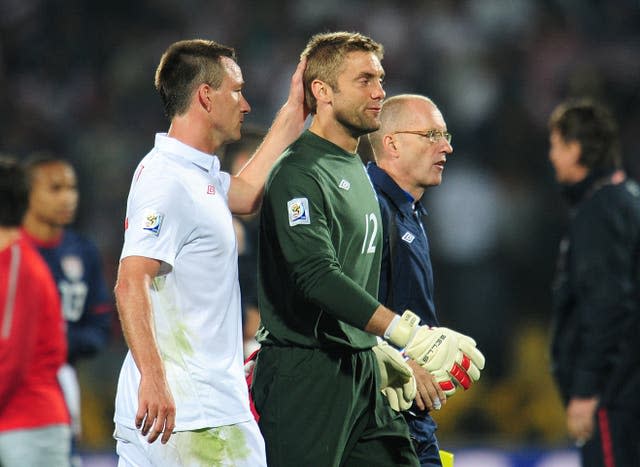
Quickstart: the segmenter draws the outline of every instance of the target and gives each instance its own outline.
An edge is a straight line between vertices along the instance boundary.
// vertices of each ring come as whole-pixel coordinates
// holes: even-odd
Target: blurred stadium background
[[[109,285],[113,285],[121,244],[125,202],[132,172],[139,159],[152,147],[154,133],[168,128],[153,86],[153,74],[162,51],[176,39],[206,37],[236,47],[246,83],[246,96],[252,107],[249,125],[266,127],[286,96],[290,75],[309,36],[325,30],[358,30],[385,44],[386,95],[415,91],[432,97],[441,108],[453,135],[454,154],[447,165],[442,186],[427,192],[439,314],[443,324],[474,336],[487,357],[487,369],[474,390],[454,396],[437,416],[441,446],[456,453],[458,466],[552,467],[578,465],[565,432],[563,411],[548,372],[549,290],[557,246],[566,215],[547,158],[546,118],[556,102],[570,96],[592,96],[610,106],[619,120],[627,168],[634,177],[640,175],[640,2],[636,0],[443,0],[439,1],[327,0],[181,0],[0,0],[0,151],[22,157],[35,150],[51,150],[70,158],[80,173],[81,207],[77,227],[94,238],[101,249]],[[113,398],[118,371],[126,348],[116,322],[109,351],[81,365],[85,466],[114,466],[112,431]]]

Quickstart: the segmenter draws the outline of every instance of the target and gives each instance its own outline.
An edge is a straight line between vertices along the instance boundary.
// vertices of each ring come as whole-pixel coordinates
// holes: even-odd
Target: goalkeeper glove
[[[417,388],[413,372],[404,359],[400,352],[383,341],[372,349],[376,357],[381,377],[381,390],[388,399],[391,406],[395,411],[400,411],[407,410],[411,407],[416,396]]]
[[[442,378],[442,371],[449,375],[454,381],[466,390],[470,387],[473,381],[477,381],[480,377],[480,370],[484,368],[485,360],[484,356],[476,347],[476,343],[472,338],[443,327],[432,328],[419,325],[419,317],[409,310],[406,310],[401,317],[395,318],[385,333],[385,338],[398,347],[404,347],[406,354],[428,371],[435,374],[437,378]],[[440,384],[444,391],[448,390]]]

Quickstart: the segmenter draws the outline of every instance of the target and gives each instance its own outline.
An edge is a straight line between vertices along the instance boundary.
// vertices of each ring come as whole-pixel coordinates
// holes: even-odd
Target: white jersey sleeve
[[[154,167],[141,169],[132,185],[127,204],[125,235],[121,259],[130,256],[142,256],[159,260],[172,268],[175,263],[175,259],[193,229],[194,223],[186,221],[194,211],[193,201],[188,195],[181,182],[170,174],[162,173],[161,167]],[[160,270],[165,274],[170,269]]]

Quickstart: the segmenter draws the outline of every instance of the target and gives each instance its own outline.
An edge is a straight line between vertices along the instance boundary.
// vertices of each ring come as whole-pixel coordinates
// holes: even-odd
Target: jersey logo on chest
[[[414,241],[415,237],[413,234],[407,231],[401,238],[404,241],[409,244],[410,244]]]
[[[350,182],[344,179],[342,179],[339,184],[338,187],[344,190],[347,190],[347,192],[350,188]]]

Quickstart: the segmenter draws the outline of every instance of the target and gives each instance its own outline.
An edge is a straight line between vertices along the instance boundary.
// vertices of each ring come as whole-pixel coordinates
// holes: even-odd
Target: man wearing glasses
[[[412,310],[429,326],[440,326],[435,311],[433,277],[428,238],[423,220],[426,212],[420,201],[427,187],[440,185],[447,158],[452,153],[451,136],[441,113],[431,99],[418,95],[403,94],[390,98],[383,104],[380,115],[380,129],[368,136],[377,161],[368,163],[367,171],[377,193],[381,210],[384,240],[378,299],[392,310]],[[451,380],[442,382],[410,359],[409,364],[413,370],[418,389],[413,407],[403,414],[409,425],[413,441],[422,466],[441,466],[438,443],[435,436],[436,424],[429,414],[429,410],[439,410],[446,401],[446,396],[454,393],[456,389]],[[471,380],[467,378],[458,383],[466,390],[471,386]]]

